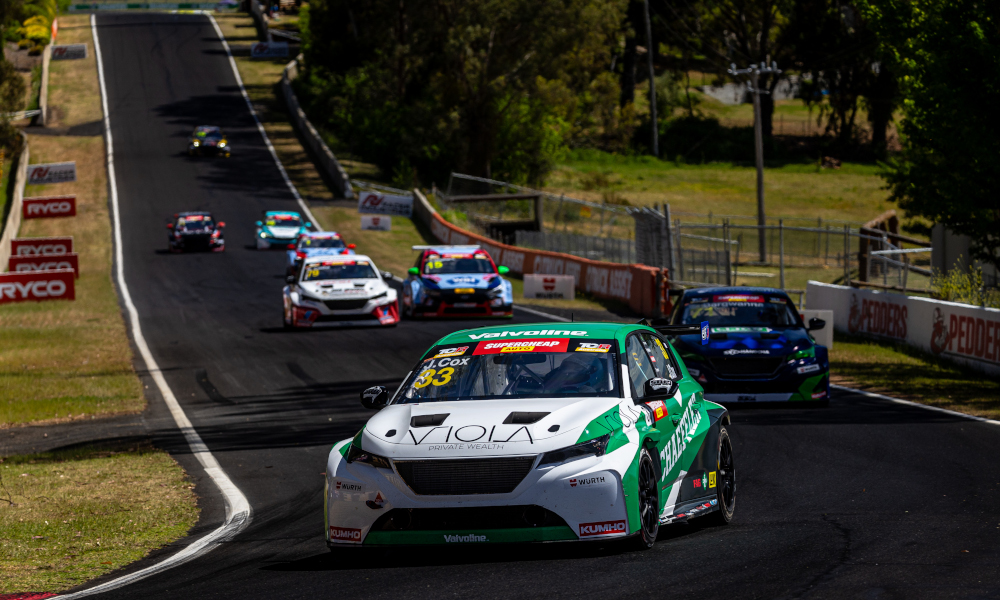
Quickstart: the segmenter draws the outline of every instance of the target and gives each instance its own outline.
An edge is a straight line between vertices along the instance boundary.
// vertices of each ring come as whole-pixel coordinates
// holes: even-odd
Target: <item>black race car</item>
[[[227,138],[218,126],[199,126],[194,131],[189,140],[188,154],[192,156],[201,155],[212,154],[229,158],[231,154],[231,148]]]
[[[198,251],[205,251],[222,252],[226,248],[222,231],[225,226],[225,222],[217,222],[209,212],[197,211],[176,213],[173,218],[166,226],[169,231],[168,236],[168,247],[171,252]]]
[[[829,368],[828,348],[816,343],[808,332],[826,327],[826,322],[815,317],[805,324],[794,304],[784,291],[771,288],[730,287],[685,290],[677,302],[671,315],[671,324],[696,324],[709,321],[712,335],[706,346],[697,335],[680,335],[673,341],[690,374],[704,387],[704,399],[721,404],[752,402],[798,402],[826,404],[829,397]]]

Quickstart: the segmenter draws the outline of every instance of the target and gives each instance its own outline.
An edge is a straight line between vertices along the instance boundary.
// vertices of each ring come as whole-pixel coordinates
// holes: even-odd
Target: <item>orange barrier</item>
[[[462,229],[448,222],[433,209],[419,190],[415,190],[414,217],[424,222],[438,241],[444,244],[454,245],[477,244],[489,252],[497,264],[506,266],[513,272],[519,274],[561,274],[574,276],[575,288],[598,297],[626,302],[635,313],[651,317],[663,315],[668,308],[667,299],[668,279],[666,270],[638,264],[629,265],[590,260],[563,253],[529,249],[503,244],[489,238]]]

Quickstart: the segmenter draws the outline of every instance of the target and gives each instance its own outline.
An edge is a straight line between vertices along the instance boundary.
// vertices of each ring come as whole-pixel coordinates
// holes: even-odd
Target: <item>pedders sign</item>
[[[22,215],[24,219],[40,218],[67,217],[76,215],[76,196],[65,196],[24,198],[22,208]]]
[[[9,260],[8,271],[18,273],[61,270],[70,269],[74,271],[76,278],[79,278],[79,269],[78,256],[75,252],[66,254],[50,255],[12,256]]]
[[[31,238],[13,239],[11,242],[11,256],[65,255],[73,252],[73,237],[47,237],[45,238]]]
[[[24,273],[6,273],[0,274],[0,304],[27,301],[58,300],[75,300],[74,282],[75,274],[73,270],[66,269],[57,271],[40,271]]]
[[[901,340],[907,339],[908,307],[904,304],[881,299],[863,298],[859,302],[857,294],[852,294],[850,302],[848,321],[848,329],[850,333],[866,333]]]

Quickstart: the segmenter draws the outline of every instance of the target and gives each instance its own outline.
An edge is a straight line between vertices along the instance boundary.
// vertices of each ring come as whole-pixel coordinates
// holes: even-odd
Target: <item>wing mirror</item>
[[[255,225],[258,227],[262,227],[263,225],[262,221],[259,221],[259,220],[255,222]]]
[[[166,226],[167,229],[173,229],[174,227],[175,226],[171,223],[168,223]]]
[[[293,284],[297,281],[295,275],[287,275],[285,279],[287,284]]]
[[[388,280],[392,280],[393,276],[391,272],[386,271],[382,271],[381,274],[382,278]]]
[[[221,229],[226,227],[226,223],[224,221],[220,221],[217,226],[217,227]]]
[[[498,272],[500,275],[504,275],[509,273],[510,269],[506,266],[499,266],[498,268]]]
[[[419,275],[419,268],[417,267],[412,267],[408,269],[408,274],[416,276]]]
[[[361,394],[361,402],[364,407],[370,409],[379,409],[385,406],[388,400],[388,389],[382,386],[375,386],[365,389]]]
[[[807,330],[809,331],[820,330],[826,327],[826,321],[813,316],[809,321]]]
[[[305,225],[306,228],[312,228],[312,226],[313,226],[311,222],[306,222]]]
[[[644,401],[650,397],[668,397],[673,396],[677,389],[677,385],[675,381],[665,378],[652,378],[644,383]]]
[[[350,244],[348,244],[347,247],[349,249],[355,249],[356,247],[356,245],[352,243]]]

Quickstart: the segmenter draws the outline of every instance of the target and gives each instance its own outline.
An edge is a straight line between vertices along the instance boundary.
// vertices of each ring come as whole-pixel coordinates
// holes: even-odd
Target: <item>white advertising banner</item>
[[[251,45],[251,58],[272,58],[285,57],[289,56],[289,47],[287,42],[275,42],[257,42]]]
[[[76,168],[75,161],[69,162],[45,164],[36,164],[28,166],[28,184],[34,185],[59,183],[76,181]]]
[[[563,299],[571,300],[575,298],[575,277],[570,275],[525,274],[524,279],[524,298]]]
[[[1000,309],[986,308],[925,298],[833,285],[810,281],[807,288],[808,308],[813,309],[828,309],[834,311],[835,328],[842,332],[907,343],[935,355],[944,357],[995,376],[1000,375]]]
[[[358,212],[370,214],[384,214],[388,215],[410,217],[412,213],[413,197],[383,194],[365,191],[359,194]],[[462,242],[453,239],[450,243],[455,244],[461,244]]]
[[[377,216],[361,215],[361,230],[368,230],[391,231],[391,217],[385,216]]]

